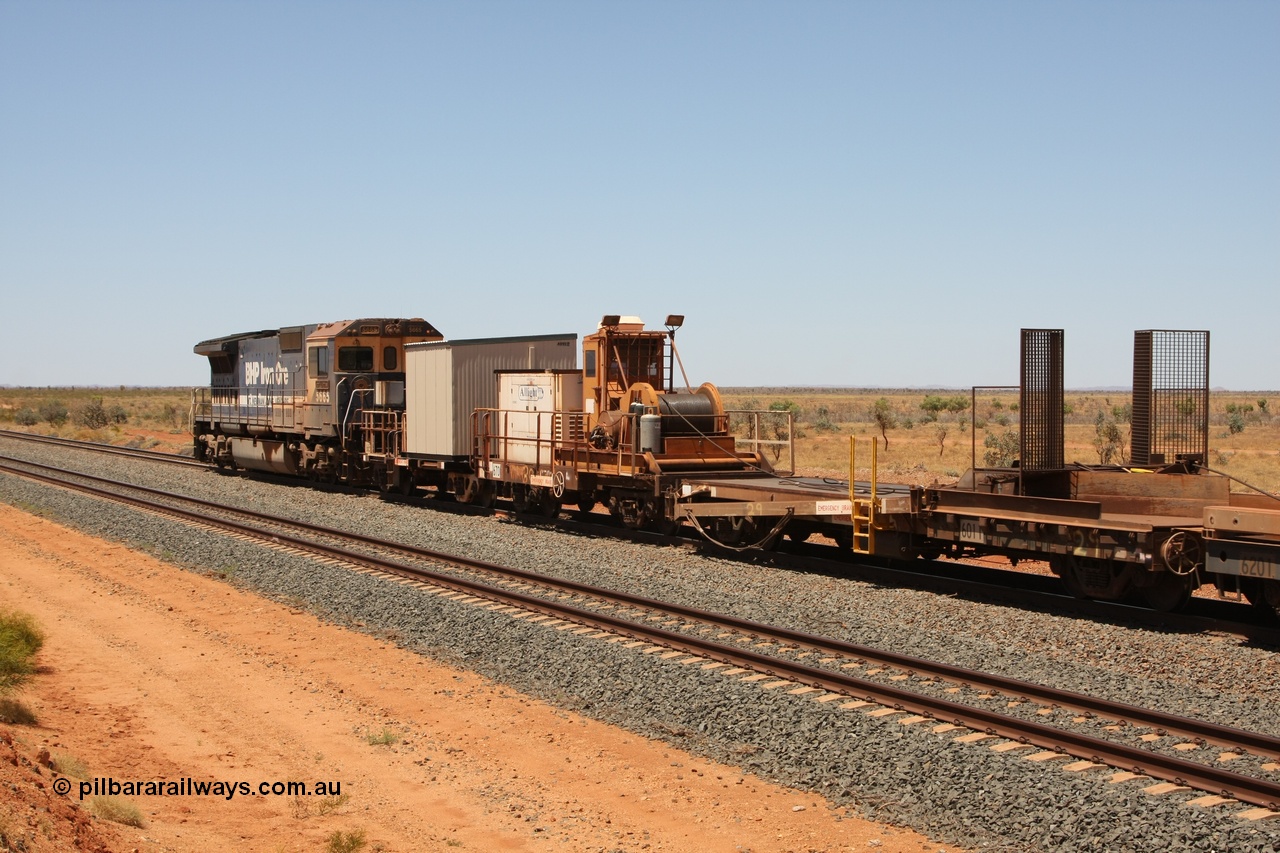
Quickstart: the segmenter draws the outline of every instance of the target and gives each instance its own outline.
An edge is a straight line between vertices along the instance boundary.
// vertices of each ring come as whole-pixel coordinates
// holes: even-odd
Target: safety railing
[[[196,389],[204,394],[198,398],[193,394],[192,421],[237,424],[289,431],[301,428],[301,409],[305,401],[305,389],[294,386],[279,386],[269,385],[250,387],[216,387]]]
[[[554,465],[565,465],[580,471],[604,471],[632,475],[648,469],[645,457],[634,442],[624,442],[612,447],[594,447],[584,433],[584,415],[580,412],[532,412],[520,410],[478,409],[472,415],[473,454],[482,464],[495,463],[504,466],[511,463],[527,466],[539,471],[550,471]],[[639,419],[637,415],[625,415],[630,435],[638,436]]]
[[[777,471],[781,474],[791,474],[796,470],[795,451],[795,432],[794,411],[755,410],[726,410],[730,433],[735,436],[736,443],[747,447],[761,456],[770,455],[777,469],[783,457],[787,459],[786,469]]]
[[[364,409],[360,411],[359,428],[364,442],[364,453],[368,456],[385,456],[392,457],[399,456],[405,432],[405,413],[401,410],[379,409]]]

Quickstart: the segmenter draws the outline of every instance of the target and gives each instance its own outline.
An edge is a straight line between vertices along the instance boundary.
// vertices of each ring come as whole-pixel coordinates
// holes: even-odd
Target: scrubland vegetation
[[[858,437],[858,468],[869,465],[869,443],[875,437],[881,478],[905,477],[914,482],[945,481],[956,478],[973,465],[1009,464],[1018,454],[1019,404],[1017,390],[993,389],[977,393],[975,410],[968,390],[736,388],[721,390],[726,408],[791,412],[796,427],[797,467],[800,472],[845,477],[849,467],[849,436]],[[1273,412],[1280,404],[1280,392],[1211,392],[1208,466],[1273,493],[1280,493],[1280,417]],[[1065,461],[1089,464],[1123,463],[1128,457],[1131,434],[1131,397],[1126,391],[1067,391],[1064,404]],[[762,424],[761,431],[766,439],[784,430]],[[747,436],[749,430],[739,426],[736,433]]]
[[[869,463],[869,441],[875,436],[881,477],[923,482],[954,479],[974,464],[1007,464],[1018,455],[1019,408],[1017,391],[994,388],[978,394],[975,411],[968,390],[761,388],[721,389],[726,408],[771,410],[776,416],[759,421],[762,439],[785,440],[787,413],[795,424],[797,469],[802,473],[845,478],[849,463],[849,436],[859,437],[858,466],[864,470]],[[186,446],[190,388],[0,388],[0,428],[25,430],[88,440],[173,450]],[[1214,391],[1210,396],[1209,466],[1276,494],[1280,489],[1280,392]],[[1066,461],[1093,464],[1126,461],[1129,452],[1131,401],[1127,391],[1068,391],[1064,408]],[[752,428],[741,417],[735,421],[737,434],[745,437]],[[771,445],[765,452],[779,451],[777,466],[788,467],[780,445]]]
[[[186,444],[191,398],[190,388],[145,388],[122,386],[116,388],[0,388],[0,429],[13,429],[77,439],[143,447]]]

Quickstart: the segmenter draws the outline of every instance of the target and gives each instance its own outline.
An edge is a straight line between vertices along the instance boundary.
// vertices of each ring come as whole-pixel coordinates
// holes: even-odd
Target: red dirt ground
[[[364,832],[368,850],[484,850],[837,851],[874,849],[883,853],[921,853],[941,848],[916,833],[847,816],[815,795],[783,788],[670,747],[561,710],[465,671],[442,666],[373,637],[324,623],[315,617],[7,507],[0,507],[0,604],[33,614],[47,633],[40,674],[21,698],[38,715],[39,725],[0,727],[0,829],[10,849],[95,851],[244,849],[278,851],[324,849],[335,832]],[[38,762],[41,749],[82,762],[87,776],[129,780],[340,781],[343,798],[132,796],[147,822],[141,830],[89,817],[75,778],[69,797],[51,793],[54,774]]]

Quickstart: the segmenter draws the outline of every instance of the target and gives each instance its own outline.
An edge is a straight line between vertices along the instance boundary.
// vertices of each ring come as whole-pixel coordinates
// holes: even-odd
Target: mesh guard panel
[[[1063,329],[1022,329],[1021,334],[1021,376],[1020,409],[1021,468],[1025,471],[1043,471],[1061,469],[1064,464],[1064,430]]]
[[[1207,459],[1209,406],[1209,331],[1147,330],[1135,332],[1131,465],[1158,465],[1185,459],[1203,462]]]

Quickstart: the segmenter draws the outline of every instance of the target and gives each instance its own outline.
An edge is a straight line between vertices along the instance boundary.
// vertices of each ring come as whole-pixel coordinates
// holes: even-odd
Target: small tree
[[[949,431],[947,423],[938,423],[935,427],[935,434],[939,447],[939,458],[941,458],[945,450],[945,442]]]
[[[1107,417],[1103,411],[1099,410],[1095,419],[1095,436],[1092,443],[1099,456],[1100,464],[1110,464],[1113,458],[1117,457],[1123,446],[1123,437],[1116,421]]]
[[[1009,429],[999,434],[987,433],[984,438],[984,446],[986,450],[984,454],[984,464],[988,467],[995,467],[1004,468],[1011,467],[1017,457],[1020,447],[1020,440],[1018,435]]]
[[[836,431],[837,426],[833,420],[831,413],[826,406],[819,406],[816,411],[813,427],[820,432]]]
[[[39,409],[39,413],[41,418],[53,426],[57,427],[62,425],[68,420],[68,410],[59,400],[53,400],[42,404]]]
[[[936,421],[943,412],[957,415],[967,410],[970,403],[969,399],[963,396],[944,397],[937,395],[927,395],[919,407],[926,413],[925,419],[929,421]]]
[[[925,413],[924,419],[930,422],[937,421],[941,413],[945,407],[945,401],[943,397],[936,395],[927,395],[921,403],[919,408]]]
[[[77,424],[92,429],[99,429],[106,426],[111,420],[105,408],[101,397],[96,397],[77,411],[75,418]]]
[[[875,401],[870,413],[873,421],[879,430],[884,441],[885,451],[888,447],[887,431],[897,427],[897,417],[887,398],[881,397]]]

